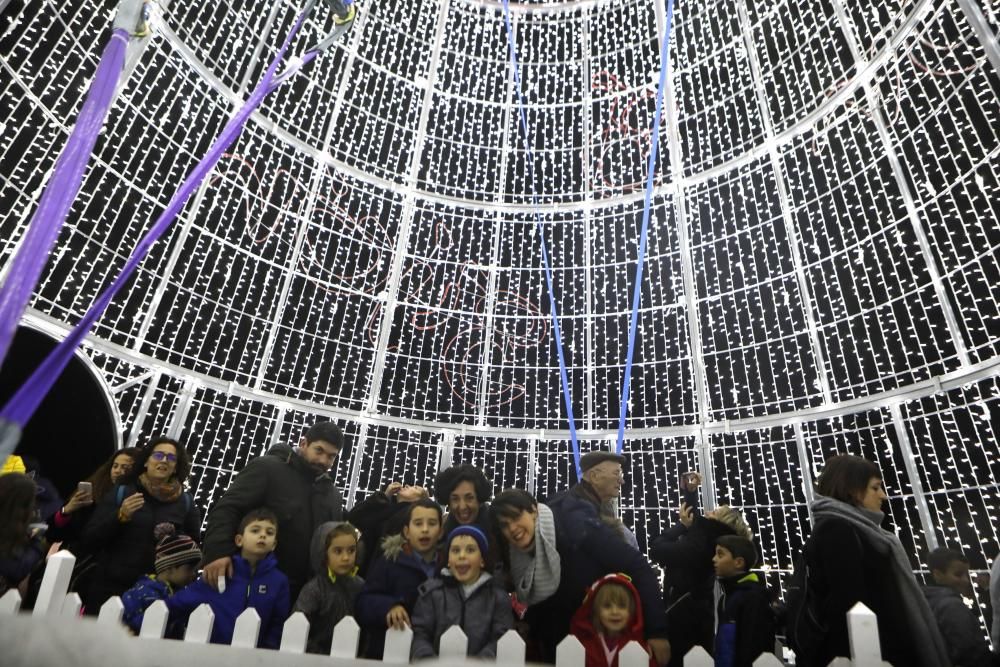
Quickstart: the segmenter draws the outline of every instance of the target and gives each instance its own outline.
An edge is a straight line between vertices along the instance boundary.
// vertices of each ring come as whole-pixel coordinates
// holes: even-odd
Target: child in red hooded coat
[[[638,592],[628,577],[622,574],[609,574],[596,581],[590,588],[581,607],[572,618],[570,633],[581,642],[586,652],[586,667],[618,667],[620,651],[631,641],[637,641],[649,654],[649,649],[644,637],[642,607]],[[651,656],[650,667],[657,667]]]

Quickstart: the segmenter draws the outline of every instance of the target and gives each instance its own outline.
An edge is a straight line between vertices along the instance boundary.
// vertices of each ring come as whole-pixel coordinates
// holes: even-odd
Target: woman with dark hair
[[[131,471],[139,455],[140,449],[128,447],[116,451],[83,482],[90,485],[90,491],[81,490],[79,486],[69,499],[54,515],[49,523],[48,538],[51,542],[64,542],[63,548],[68,549],[79,558],[82,554],[78,539],[93,513],[95,505],[101,501],[110,489],[124,480]]]
[[[128,475],[110,490],[98,504],[83,533],[84,546],[97,553],[99,568],[89,589],[84,595],[87,614],[95,614],[108,598],[123,593],[141,576],[153,571],[155,558],[154,528],[161,523],[173,524],[177,532],[198,540],[200,536],[200,514],[190,495],[183,490],[190,467],[190,462],[185,448],[175,439],[155,436],[140,452],[135,466]]]
[[[669,644],[665,638],[665,616],[657,575],[643,555],[624,541],[611,525],[601,519],[592,503],[563,503],[551,508],[524,491],[511,488],[498,495],[491,506],[492,529],[500,545],[501,557],[510,574],[519,601],[528,607],[525,618],[539,651],[538,660],[554,663],[556,648],[569,632],[571,620],[594,581],[608,574],[621,573],[629,577],[639,592],[647,624],[646,636],[659,664],[664,665],[669,659]]]
[[[480,469],[470,464],[460,464],[441,471],[436,477],[434,487],[435,500],[449,509],[442,532],[447,535],[455,528],[461,525],[475,524],[485,531],[489,530],[489,501],[492,496],[492,486]]]
[[[8,473],[0,477],[0,598],[11,588],[18,588],[24,596],[28,577],[46,553],[46,545],[41,532],[36,528],[33,532],[30,525],[37,513],[36,506],[36,485],[29,476],[19,473]]]
[[[896,534],[880,527],[885,516],[881,509],[886,496],[879,467],[866,459],[850,455],[837,455],[827,460],[817,483],[818,499],[811,504],[813,531],[804,548],[809,575],[807,585],[815,597],[815,611],[826,631],[822,640],[809,642],[814,646],[804,647],[796,662],[805,666],[826,665],[837,656],[850,656],[847,613],[857,602],[862,602],[877,615],[883,659],[895,665],[936,666],[948,664],[948,657],[933,615],[913,574],[910,562]]]

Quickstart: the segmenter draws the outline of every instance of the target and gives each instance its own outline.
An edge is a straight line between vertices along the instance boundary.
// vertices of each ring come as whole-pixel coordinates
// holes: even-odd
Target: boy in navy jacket
[[[763,653],[773,653],[775,642],[775,624],[768,591],[757,575],[748,571],[757,563],[757,549],[752,541],[736,535],[730,535],[717,538],[713,565],[723,592],[718,604],[718,626],[715,641],[715,667],[752,667],[752,663]]]
[[[202,603],[208,603],[214,614],[214,623],[210,642],[224,644],[231,644],[236,619],[246,609],[252,607],[257,611],[261,622],[257,647],[278,649],[282,630],[290,608],[288,579],[277,567],[277,559],[273,553],[277,540],[278,517],[269,510],[263,508],[250,511],[242,520],[234,541],[240,552],[233,556],[233,574],[218,591],[201,578],[167,600],[171,621],[185,619]]]

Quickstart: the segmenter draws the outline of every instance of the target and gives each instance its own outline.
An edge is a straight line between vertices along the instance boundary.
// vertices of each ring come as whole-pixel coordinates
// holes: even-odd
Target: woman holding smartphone
[[[85,525],[89,520],[97,503],[116,485],[122,482],[131,471],[139,454],[138,448],[124,448],[117,451],[98,468],[84,481],[80,481],[75,492],[49,522],[48,539],[52,542],[65,542],[64,547],[79,558],[84,554],[80,552],[79,538]]]

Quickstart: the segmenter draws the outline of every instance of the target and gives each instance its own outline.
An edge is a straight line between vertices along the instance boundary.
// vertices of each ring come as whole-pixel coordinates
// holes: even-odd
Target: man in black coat
[[[342,498],[329,473],[344,450],[344,435],[334,422],[319,422],[309,428],[296,447],[286,444],[275,445],[263,456],[253,460],[235,477],[227,491],[209,510],[203,546],[204,579],[214,587],[221,575],[232,576],[232,555],[235,550],[234,540],[240,521],[251,510],[264,506],[275,513],[279,520],[275,553],[281,570],[289,579],[291,600],[296,600],[299,591],[312,575],[309,559],[310,540],[315,530],[324,522],[342,520],[343,508]]]

